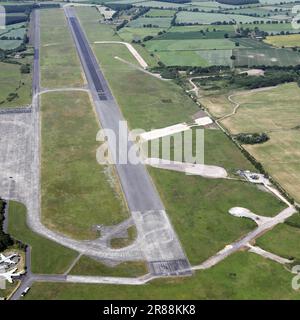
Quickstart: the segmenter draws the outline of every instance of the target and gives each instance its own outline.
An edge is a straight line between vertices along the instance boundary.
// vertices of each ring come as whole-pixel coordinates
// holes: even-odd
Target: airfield
[[[19,299],[26,288],[32,287],[27,299],[100,298],[124,297],[139,298],[188,298],[191,291],[198,299],[219,298],[235,289],[240,293],[231,294],[232,299],[240,297],[241,283],[252,277],[254,286],[265,283],[268,272],[274,274],[283,291],[273,291],[273,298],[298,296],[287,284],[292,275],[283,268],[289,268],[294,263],[278,245],[276,238],[265,240],[279,228],[284,236],[291,221],[297,224],[297,209],[293,203],[277,190],[271,181],[251,179],[235,173],[239,170],[255,176],[258,172],[223,132],[223,126],[234,131],[247,124],[248,113],[233,112],[231,102],[224,103],[226,110],[209,107],[204,111],[182,90],[173,82],[162,78],[148,69],[155,62],[151,52],[160,57],[160,51],[176,51],[173,40],[151,40],[143,47],[128,43],[112,30],[109,24],[99,24],[97,10],[89,6],[77,8],[67,6],[47,11],[34,10],[31,20],[32,35],[30,40],[34,50],[32,81],[32,104],[20,107],[0,109],[0,168],[1,174],[0,197],[10,201],[7,217],[9,233],[29,246],[26,252],[27,273],[21,276],[21,284],[10,299]],[[204,131],[205,164],[173,161],[150,157],[140,164],[97,164],[95,154],[100,141],[96,141],[97,131],[103,127],[119,134],[118,122],[127,119],[129,129],[142,128],[146,132],[140,136],[146,141],[177,136],[200,129]],[[197,42],[185,44],[184,51],[213,50],[209,43],[201,40],[200,49]],[[234,42],[219,41],[219,50],[236,50]],[[42,260],[42,251],[49,247],[49,256]],[[213,279],[217,279],[217,293],[212,293]],[[271,294],[271,287],[259,294],[264,297]],[[109,150],[117,156],[120,152],[108,144]],[[253,298],[258,294],[251,289],[247,296]],[[247,96],[238,100],[241,105],[247,103]],[[298,233],[289,232],[293,243]],[[137,148],[132,141],[126,148]],[[62,53],[64,48],[67,52],[68,60]],[[154,19],[160,13],[153,11]],[[182,13],[179,19],[187,19]],[[139,28],[136,24],[127,28]],[[294,256],[294,248],[288,254]],[[158,47],[158,41],[165,41]],[[169,37],[180,37],[176,34]]]

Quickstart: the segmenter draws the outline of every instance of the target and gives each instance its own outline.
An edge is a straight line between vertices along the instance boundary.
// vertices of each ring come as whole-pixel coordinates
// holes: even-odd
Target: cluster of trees
[[[125,19],[124,21],[123,19],[123,22],[116,26],[116,31],[118,31],[124,27],[125,27],[125,26],[128,22],[129,21]]]
[[[134,15],[132,16],[131,20],[134,20],[147,13],[150,9],[150,7],[141,7],[137,10],[139,11]]]
[[[232,76],[229,80],[229,84],[232,85],[249,89],[252,89],[264,87],[275,86],[284,83],[291,82],[295,81],[299,83],[300,76],[298,72],[292,71],[278,71],[274,72],[266,72],[264,76],[248,76],[245,74]]]
[[[22,64],[20,68],[20,72],[24,74],[26,74],[30,73],[30,64],[26,63],[28,64]]]
[[[124,10],[128,10],[134,7],[130,4],[120,3],[105,3],[105,6],[111,8],[112,10],[119,11]],[[95,2],[94,3],[98,5],[100,4],[96,2]]]
[[[5,217],[4,216],[5,211],[6,203],[1,200],[0,201],[0,251],[4,251],[5,250],[10,246],[14,244],[14,240],[7,234],[3,231],[3,226]]]
[[[269,140],[269,136],[265,133],[239,133],[241,134],[238,134],[234,137],[242,144],[258,144],[263,143]]]

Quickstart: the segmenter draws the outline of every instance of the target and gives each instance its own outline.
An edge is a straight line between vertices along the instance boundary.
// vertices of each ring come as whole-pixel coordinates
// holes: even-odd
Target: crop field
[[[190,12],[182,11],[177,14],[177,17],[176,22],[179,23],[191,23],[206,24],[210,24],[218,22],[228,22],[235,21],[241,23],[250,23],[256,21],[266,21],[270,20],[266,18],[257,17],[259,18],[243,15],[237,15],[217,13],[197,12]]]
[[[232,60],[229,58],[232,54],[232,50],[202,50],[200,51],[160,51],[155,53],[164,64],[170,66],[200,66],[205,67],[213,65],[226,65],[230,66],[232,64]]]
[[[266,65],[267,66],[271,66],[275,65],[284,66],[296,65],[300,64],[300,57],[299,53],[287,49],[265,48],[267,49],[261,48],[263,49],[233,49],[233,55],[237,58],[233,61],[235,66],[246,66],[250,67]]]
[[[175,8],[175,9],[180,7],[184,7],[187,5],[185,4],[180,4],[168,2],[152,1],[141,1],[137,3],[135,3],[132,5],[144,7],[157,8],[161,8],[170,9]]]
[[[144,37],[148,36],[157,36],[158,32],[159,32],[165,29],[159,28],[140,28],[124,27],[126,28],[122,28],[118,33],[121,38],[125,41],[127,42],[131,42],[133,40],[137,41],[138,40],[142,41]]]
[[[8,25],[4,28],[6,29],[0,29],[0,37],[5,36],[19,37],[17,36],[23,37],[27,29],[27,23],[18,23],[16,24]]]
[[[5,50],[9,50],[14,49],[21,45],[22,41],[23,40],[0,40],[0,49]]]
[[[202,25],[182,26],[172,26],[169,30],[169,32],[197,32],[202,30],[211,32],[212,31],[219,31],[234,32],[235,28],[235,26],[233,25],[210,25],[204,24],[206,25]]]
[[[76,252],[62,246],[38,235],[29,229],[26,223],[26,209],[24,205],[19,203],[10,201],[9,206],[9,232],[14,238],[19,240],[26,244],[30,245],[32,249],[31,252],[31,268],[32,272],[40,274],[57,274],[65,272],[76,256]]]
[[[197,31],[183,32],[168,32],[161,35],[156,38],[156,40],[177,40],[198,39],[224,39],[225,34],[230,35],[234,35],[234,32],[229,33],[226,31],[221,30],[223,31],[205,31],[201,32]]]
[[[213,65],[231,65],[231,61],[230,58],[232,54],[232,49],[236,47],[235,42],[222,38],[216,39],[201,39],[171,40],[159,40],[157,39],[146,42],[146,48],[151,52],[155,53],[163,63],[169,66],[176,65],[204,66],[202,67]]]
[[[48,93],[42,97],[42,173],[41,177],[42,199],[42,221],[49,227],[76,238],[85,239],[95,238],[98,234],[92,230],[92,226],[98,224],[111,225],[122,221],[129,216],[121,190],[113,168],[98,165],[96,158],[96,151],[98,147],[96,137],[99,127],[93,110],[86,93]]]
[[[65,19],[64,14],[62,9],[52,9],[40,12],[41,20],[41,70],[42,86],[49,88],[82,86],[84,84],[79,59]]]
[[[224,120],[223,124],[234,134],[242,132],[267,132],[270,138],[268,142],[258,145],[247,145],[246,148],[258,161],[262,162],[267,171],[298,201],[300,200],[300,165],[296,159],[300,156],[299,152],[300,148],[300,132],[298,128],[300,120],[299,109],[300,90],[297,84],[291,83],[278,86],[274,89],[241,96],[234,97],[234,100],[240,102],[241,105],[236,115]]]
[[[235,48],[235,43],[231,40],[222,38],[224,39],[194,39],[175,41],[177,40],[153,40],[146,42],[146,48],[150,51],[154,52],[159,51],[183,51],[190,50],[194,51],[199,50],[226,50]]]
[[[171,22],[171,18],[169,17],[155,17],[151,18],[143,17],[138,17],[140,18],[131,21],[128,25],[130,27],[134,27],[134,28],[147,26],[150,25],[154,28],[167,28],[169,27]]]
[[[31,103],[31,74],[21,74],[20,69],[20,65],[0,62],[0,108],[13,107],[22,106],[27,105]],[[16,93],[17,95],[12,101],[9,97],[10,93]],[[31,59],[27,58],[29,59],[25,59],[26,62],[31,63]],[[21,60],[24,64],[24,59]]]
[[[150,17],[173,17],[176,11],[174,10],[162,10],[156,9],[152,9],[146,13],[145,16]]]
[[[239,43],[240,48],[241,46],[247,48],[260,49],[271,48],[270,46],[265,43],[261,41],[256,40],[247,38],[243,38],[233,39],[232,37],[231,41]]]
[[[267,37],[264,41],[269,44],[278,47],[283,47],[281,46],[288,47],[299,47],[300,45],[300,34],[293,34],[291,35],[281,35],[271,36]]]
[[[25,299],[54,299],[63,300],[70,299],[101,300],[130,299],[135,300],[146,299],[206,299],[250,299],[299,299],[300,295],[298,291],[293,290],[291,286],[291,282],[294,275],[290,273],[277,263],[263,258],[257,255],[246,252],[238,252],[229,257],[213,268],[202,271],[197,271],[192,277],[172,279],[161,279],[150,282],[146,288],[142,286],[108,285],[99,285],[55,283],[38,282],[34,284]],[[270,281],[270,275],[272,275],[272,281]]]
[[[202,51],[197,51],[198,56],[199,55],[208,62],[208,65],[219,65],[230,66],[232,65],[232,61],[230,58],[232,55],[232,50],[200,50]]]
[[[281,31],[288,31],[291,33],[297,33],[300,31],[293,28],[291,24],[291,23],[273,23],[269,24],[263,24],[259,25],[259,29],[262,31],[265,31],[271,34],[271,33],[275,34],[280,32]]]
[[[199,66],[206,67],[210,65],[208,61],[206,59],[202,58],[198,51],[159,51],[161,52],[156,52],[155,54],[159,59],[163,63],[168,66]]]

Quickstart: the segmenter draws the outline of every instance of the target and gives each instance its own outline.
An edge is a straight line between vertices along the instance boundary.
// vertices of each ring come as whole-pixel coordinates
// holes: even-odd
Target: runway
[[[129,208],[133,216],[138,232],[138,239],[142,244],[142,250],[153,274],[172,274],[189,273],[189,263],[178,239],[169,220],[156,188],[152,182],[147,170],[143,164],[134,164],[128,163],[124,164],[116,163],[116,168],[125,197]],[[119,123],[124,120],[119,107],[112,94],[108,84],[100,68],[97,60],[92,50],[77,18],[74,8],[66,7],[64,9],[73,38],[91,91],[98,118],[102,128],[114,130],[116,138],[116,145],[119,146]],[[111,153],[112,152],[118,160],[119,150],[114,150],[114,146],[108,140]],[[127,151],[135,147],[132,142],[128,142]],[[155,235],[155,237],[149,235]]]

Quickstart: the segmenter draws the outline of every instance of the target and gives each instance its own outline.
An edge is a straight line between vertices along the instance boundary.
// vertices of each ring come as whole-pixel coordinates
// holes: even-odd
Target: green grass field
[[[270,20],[270,19],[258,17],[253,17],[245,15],[241,15],[235,14],[237,15],[229,14],[218,13],[198,12],[194,12],[182,11],[177,14],[177,17],[176,22],[179,23],[189,23],[206,24],[210,24],[218,22],[228,22],[235,21],[239,23],[252,23],[255,21],[266,21]]]
[[[40,236],[29,229],[26,223],[26,210],[25,206],[19,203],[10,201],[9,204],[9,232],[11,236],[31,246],[32,250],[31,255],[31,268],[33,273],[44,274],[57,274],[65,272],[76,257],[77,253],[58,244]]]
[[[71,269],[70,274],[73,275],[79,275],[100,276],[104,276],[127,277],[136,277],[144,275],[148,273],[146,264],[142,261],[130,262],[124,262],[118,265],[113,267],[107,266],[97,261],[85,256],[82,256],[75,266]]]
[[[20,69],[20,65],[0,62],[0,108],[12,107],[23,106],[31,103],[31,74],[21,74]],[[17,97],[10,101],[7,100],[9,93],[17,93]],[[24,63],[31,63],[32,61],[31,57],[27,57],[29,58],[18,60]]]
[[[175,10],[164,10],[156,9],[152,9],[146,13],[145,16],[148,17],[173,17],[176,12]]]
[[[159,60],[168,66],[200,66],[205,67],[210,65],[209,61],[201,56],[199,52],[200,51],[162,51],[160,52],[156,52],[155,55],[158,56]]]
[[[22,40],[0,40],[0,49],[5,50],[11,50],[16,48],[22,44]]]
[[[205,25],[201,25],[183,26],[173,26],[168,30],[171,32],[196,32],[201,30],[206,31],[214,31],[214,30],[218,31],[222,31],[233,32],[235,28],[235,26],[233,25],[211,25],[203,24]]]
[[[300,231],[299,227],[294,227],[287,224],[288,223],[284,223],[278,225],[272,230],[256,240],[256,244],[262,248],[266,250],[286,258],[289,259],[294,259],[297,264],[300,260],[300,252],[299,243]]]
[[[98,235],[91,227],[96,224],[103,224],[108,225],[117,223],[128,217],[128,214],[119,183],[113,168],[99,165],[96,159],[96,151],[99,145],[96,141],[96,136],[99,126],[87,94],[70,92],[71,93],[48,93],[42,97],[42,201],[42,220],[48,227],[69,235],[75,238],[94,238]]]
[[[227,39],[199,39],[179,40],[181,41],[175,40],[152,40],[146,42],[146,46],[149,51],[181,51],[190,50],[194,51],[199,50],[226,50],[235,48],[235,43]]]
[[[203,271],[196,272],[192,277],[184,278],[162,279],[154,281],[142,286],[95,285],[77,284],[43,283],[34,283],[32,288],[25,299],[40,299],[44,300],[53,299],[92,299],[96,300],[135,299],[218,299],[299,299],[300,295],[298,291],[294,291],[291,286],[291,282],[294,276],[283,268],[281,265],[253,254],[245,252],[239,252],[229,257],[213,268]]]
[[[230,58],[232,54],[232,50],[235,46],[234,42],[223,38],[217,39],[199,39],[179,40],[181,39],[173,40],[153,40],[146,42],[146,47],[150,52],[155,53],[163,63],[169,66],[175,65],[184,66],[188,65],[191,66],[200,66],[204,67],[212,65],[231,65],[232,63]]]
[[[158,32],[159,32],[165,29],[159,28],[140,28],[124,27],[126,28],[122,28],[118,33],[119,35],[122,39],[123,40],[127,42],[131,42],[133,40],[138,40],[142,41],[144,37],[148,36],[157,36]]]
[[[300,64],[300,54],[291,50],[285,49],[265,48],[260,49],[233,49],[233,55],[237,58],[234,60],[234,64],[236,67],[243,66],[251,67],[260,66],[291,66]]]
[[[180,31],[174,32],[168,32],[161,35],[156,38],[156,40],[179,40],[198,39],[223,39],[226,34],[230,35],[234,35],[234,32],[229,32],[224,30],[208,31],[205,30],[203,33],[198,31],[190,31],[184,32]]]
[[[133,28],[141,27],[149,25],[152,25],[153,28],[168,28],[170,25],[171,19],[173,18],[169,17],[153,17],[149,18],[145,17],[138,17],[140,18],[131,21],[128,25],[130,27],[135,27]]]
[[[284,206],[270,194],[261,191],[253,185],[238,181],[205,179],[198,176],[191,176],[176,172],[158,169],[149,168],[149,171],[156,185],[160,195],[166,208],[167,212],[191,263],[196,264],[202,262],[232,242],[244,235],[255,227],[254,223],[247,219],[242,219],[231,216],[227,211],[231,208],[237,206],[245,207],[258,214],[265,215],[274,215],[280,212]],[[214,163],[213,159],[208,163]]]
[[[75,87],[82,86],[84,83],[79,60],[72,38],[65,19],[63,9],[48,9],[50,10],[41,11],[41,60],[40,62],[41,66],[41,85],[48,88],[67,87]]]

